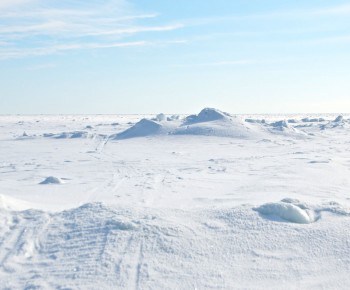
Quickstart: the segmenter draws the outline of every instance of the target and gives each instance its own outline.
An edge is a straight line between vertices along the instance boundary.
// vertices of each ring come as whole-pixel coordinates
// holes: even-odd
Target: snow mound
[[[321,125],[320,128],[321,130],[330,129],[340,128],[341,129],[349,128],[349,124],[348,120],[347,120],[341,115],[340,115],[337,117],[332,121],[330,121],[326,124]]]
[[[271,133],[295,137],[304,136],[308,135],[304,132],[299,130],[289,124],[285,120],[276,122],[268,125],[265,120],[244,119],[239,116],[234,116],[216,109],[210,108],[205,108],[197,115],[191,115],[181,120],[176,117],[167,117],[163,114],[158,115],[152,119],[143,119],[128,129],[110,137],[110,140],[114,140],[161,135],[190,135],[205,136],[222,137],[246,139],[260,139]]]
[[[341,115],[340,115],[336,117],[334,121],[334,122],[338,122],[336,123],[341,122],[344,120],[344,117]]]
[[[271,133],[275,133],[284,135],[299,136],[304,136],[308,135],[304,132],[297,129],[291,125],[291,122],[284,120],[280,120],[282,121],[279,121],[269,124]]]
[[[64,183],[62,179],[52,176],[47,177],[46,179],[39,183],[40,184],[46,185],[47,184],[62,184]]]
[[[299,201],[290,199],[285,199],[280,202],[274,203],[267,203],[259,207],[254,209],[258,212],[263,215],[280,218],[293,223],[303,224],[307,224],[315,222],[315,215],[313,211],[309,210],[304,206],[301,206],[295,202]]]
[[[259,133],[259,129],[260,125],[250,124],[246,122],[241,118],[232,116],[228,114],[215,109],[206,108],[197,115],[191,115],[182,120],[180,120],[176,117],[170,119],[160,114],[156,118],[151,120],[147,119],[143,119],[130,128],[125,131],[115,135],[111,139],[115,140],[156,135],[198,135],[223,137],[246,138],[256,137]]]
[[[185,118],[185,123],[186,125],[198,123],[214,121],[219,120],[224,120],[232,116],[229,115],[229,114],[213,108],[205,108],[197,115],[191,115]]]
[[[156,117],[156,121],[157,121],[161,122],[166,120],[166,115],[162,113],[158,114]]]
[[[286,120],[280,120],[282,121],[278,121],[271,124],[272,127],[277,129],[280,130],[288,129],[292,128]]]
[[[250,124],[238,117],[232,117],[230,118],[224,118],[216,120],[205,122],[195,122],[192,124],[185,123],[173,132],[174,135],[200,135],[207,136],[226,137],[248,139],[261,137],[262,132],[260,131],[258,126]]]
[[[262,136],[262,129],[260,124],[252,124],[246,121],[239,117],[235,116],[231,116],[230,114],[214,109],[210,108],[206,108],[201,111],[198,115],[191,115],[187,117],[181,125],[171,134],[178,135],[200,135],[207,136],[226,137],[248,139],[254,138],[258,138]]]
[[[122,132],[115,135],[110,139],[116,139],[114,140],[123,139],[127,139],[131,138],[142,137],[167,133],[167,129],[165,125],[153,120],[145,119],[143,119],[130,128]]]

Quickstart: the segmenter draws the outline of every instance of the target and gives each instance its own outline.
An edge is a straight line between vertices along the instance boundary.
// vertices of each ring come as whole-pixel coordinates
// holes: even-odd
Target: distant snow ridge
[[[307,118],[303,118],[301,121],[305,123],[312,123],[319,122],[323,122],[326,120],[323,118],[311,118],[305,117]]]
[[[44,132],[43,137],[59,139],[67,139],[86,138],[90,138],[94,137],[94,135],[88,132],[84,131],[74,131],[72,132],[64,132],[56,134],[52,133],[45,133]]]
[[[308,209],[305,205],[301,204],[298,200],[289,199],[285,199],[280,202],[274,203],[267,203],[256,208],[254,210],[258,211],[259,213],[267,216],[276,217],[280,218],[293,223],[306,224],[312,223],[316,220],[314,211]]]
[[[39,183],[44,185],[49,184],[62,184],[64,183],[62,179],[52,176],[47,177],[45,180],[44,180],[41,182]]]

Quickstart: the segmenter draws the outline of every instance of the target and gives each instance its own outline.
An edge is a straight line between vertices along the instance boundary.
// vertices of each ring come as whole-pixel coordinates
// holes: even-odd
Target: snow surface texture
[[[293,115],[287,116],[255,115],[235,116],[213,109],[205,109],[197,115],[187,116],[145,115],[109,116],[0,116],[0,289],[260,289],[349,289],[350,185],[349,115]],[[56,138],[66,132],[65,138]]]

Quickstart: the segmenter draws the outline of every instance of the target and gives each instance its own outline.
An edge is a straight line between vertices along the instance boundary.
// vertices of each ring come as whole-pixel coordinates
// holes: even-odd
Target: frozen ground
[[[216,110],[208,109],[194,116],[133,115],[123,116],[0,116],[0,289],[208,289],[254,289],[258,288],[281,289],[350,289],[350,281],[350,126],[349,115],[339,115],[251,116],[232,116]]]

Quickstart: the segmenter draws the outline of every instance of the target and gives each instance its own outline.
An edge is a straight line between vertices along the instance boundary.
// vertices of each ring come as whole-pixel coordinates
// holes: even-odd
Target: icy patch
[[[62,184],[65,182],[62,179],[52,176],[48,177],[46,179],[39,183],[40,184],[45,184],[43,185],[50,184]]]
[[[308,209],[304,205],[300,205],[298,200],[289,199],[285,199],[280,202],[274,203],[267,203],[256,208],[253,209],[260,213],[260,214],[273,217],[277,217],[293,223],[306,224],[312,223],[316,220],[314,212]]]

